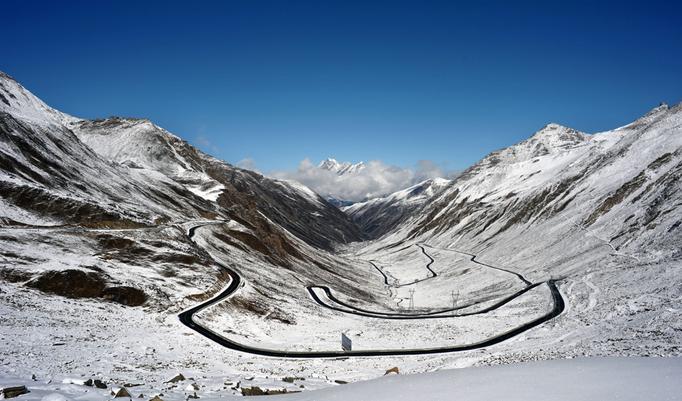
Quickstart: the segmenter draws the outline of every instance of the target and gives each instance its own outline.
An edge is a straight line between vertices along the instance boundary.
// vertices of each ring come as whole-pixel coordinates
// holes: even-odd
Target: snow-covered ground
[[[267,399],[293,401],[410,401],[414,400],[433,401],[450,400],[473,401],[503,400],[514,401],[544,400],[561,401],[640,401],[644,400],[675,401],[682,399],[682,358],[577,358],[579,359],[546,361],[490,367],[458,369],[411,375],[390,374],[379,379],[342,385],[337,383],[332,387],[310,392],[273,396]],[[32,378],[9,376],[0,378],[0,388],[25,384],[29,392],[18,399],[28,401],[56,401],[75,400],[102,401],[111,399],[111,391],[117,391],[124,383],[112,383],[105,390],[83,385],[86,377],[65,378],[60,381],[42,377]],[[185,396],[200,396],[204,400],[234,399],[223,390],[211,392],[195,378],[187,378],[176,383],[169,383],[161,388],[173,388]],[[147,399],[157,396],[167,399],[179,399],[170,393],[142,384],[134,387],[127,385],[131,396]],[[295,392],[305,388],[306,380],[292,376],[287,380],[293,383],[282,382],[281,389],[288,388],[288,392]],[[216,380],[216,388],[234,386],[235,382]],[[240,382],[246,388],[259,387],[253,380]]]

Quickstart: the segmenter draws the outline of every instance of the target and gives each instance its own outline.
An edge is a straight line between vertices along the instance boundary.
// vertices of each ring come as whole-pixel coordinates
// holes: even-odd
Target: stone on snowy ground
[[[148,401],[165,401],[159,397],[159,395],[156,395],[151,399]]]
[[[89,379],[83,383],[86,386],[92,387],[93,385],[93,380],[91,379]]]
[[[268,394],[259,387],[255,386],[252,387],[243,387],[241,388],[241,392],[243,396],[252,396],[264,395]]]
[[[195,383],[190,383],[186,388],[185,390],[188,391],[198,391],[200,389],[198,385]]]
[[[196,392],[192,394],[187,396],[187,400],[192,399],[197,399],[201,398],[196,394]]]
[[[287,391],[287,389],[279,389],[281,390],[273,389],[268,389],[264,390],[256,386],[248,388],[244,387],[241,388],[241,392],[243,396],[250,396],[269,395],[273,395],[300,392],[298,391]]]
[[[0,392],[3,396],[5,399],[17,397],[17,396],[29,393],[28,389],[23,385],[19,386],[5,387],[0,390]]]
[[[384,375],[385,375],[392,374],[390,373],[400,374],[399,368],[398,367],[394,367],[392,368],[387,370]]]
[[[186,380],[186,378],[180,373],[165,383],[177,383],[177,382]]]
[[[100,389],[105,389],[107,388],[107,384],[101,380],[100,379],[96,379],[95,381],[94,379],[94,386]]]
[[[112,390],[112,394],[115,398],[119,398],[124,397],[131,398],[131,396],[130,394],[125,387],[121,387],[119,390],[114,393]]]

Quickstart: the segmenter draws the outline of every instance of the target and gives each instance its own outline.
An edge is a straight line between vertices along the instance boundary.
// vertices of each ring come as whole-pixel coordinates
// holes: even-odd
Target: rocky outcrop
[[[39,290],[43,292],[63,296],[69,298],[102,298],[106,300],[128,306],[139,306],[144,304],[147,299],[147,295],[141,290],[127,286],[108,286],[106,277],[99,273],[89,272],[73,269],[58,271],[48,271],[41,274],[26,284],[28,286]]]

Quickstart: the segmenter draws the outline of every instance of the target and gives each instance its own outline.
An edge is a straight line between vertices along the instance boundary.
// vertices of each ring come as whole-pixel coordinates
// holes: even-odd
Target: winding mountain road
[[[326,358],[360,356],[386,356],[432,354],[468,351],[491,346],[507,340],[544,323],[561,314],[565,308],[565,302],[553,279],[543,283],[531,283],[524,278],[520,274],[491,266],[475,261],[475,255],[470,254],[473,262],[492,268],[508,272],[517,276],[527,283],[527,287],[482,310],[458,315],[438,315],[466,307],[456,308],[426,313],[408,315],[396,313],[387,313],[367,311],[346,304],[335,298],[327,286],[311,286],[307,288],[313,299],[323,307],[339,311],[372,318],[393,319],[414,319],[451,318],[486,313],[500,307],[526,292],[542,284],[547,285],[552,296],[553,307],[550,311],[539,317],[510,330],[478,342],[468,344],[440,347],[412,349],[389,349],[338,351],[289,351],[268,349],[241,344],[224,337],[193,320],[195,314],[222,301],[235,293],[242,283],[242,279],[237,272],[218,262],[215,263],[230,276],[230,284],[217,295],[210,299],[179,314],[179,320],[186,326],[209,339],[227,348],[251,354],[275,357],[300,358]],[[199,224],[192,227],[187,232],[188,238],[198,246],[194,239],[197,229],[205,226],[226,223],[221,221]],[[315,293],[314,288],[322,289],[330,300],[349,309],[347,310],[325,303]],[[428,269],[437,276],[437,273],[430,269],[433,259],[425,252],[424,248],[420,246],[425,255],[430,259]]]
[[[375,260],[368,261],[384,278],[384,283],[388,286],[394,288],[399,288],[408,286],[416,284],[436,277],[439,275],[430,267],[434,263],[434,259],[431,256],[427,254],[423,246],[418,244],[414,245],[419,247],[424,255],[430,260],[426,265],[425,268],[429,271],[430,275],[425,278],[416,280],[408,283],[398,284],[395,282],[391,284],[389,282],[389,278],[387,274],[377,265]]]

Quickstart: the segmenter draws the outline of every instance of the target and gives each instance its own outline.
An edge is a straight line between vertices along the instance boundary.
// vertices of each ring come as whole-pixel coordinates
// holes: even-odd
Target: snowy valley
[[[649,378],[652,368],[674,377],[682,373],[682,183],[682,105],[661,105],[628,125],[593,135],[550,123],[522,142],[490,154],[456,177],[429,179],[389,195],[335,205],[299,182],[268,177],[213,158],[148,120],[117,117],[89,121],[54,110],[5,73],[0,73],[0,386],[24,385],[31,392],[18,399],[52,401],[109,399],[124,387],[129,397],[162,401],[225,398],[262,393],[300,392],[287,400],[415,399],[414,386],[437,386],[469,400],[511,396],[510,364],[521,363],[525,385],[554,370],[575,381],[595,377],[618,388],[612,376],[625,371]],[[635,386],[620,388],[625,399],[639,399],[638,389],[659,389],[661,400],[675,390],[650,378],[649,388]],[[326,160],[317,167],[349,177],[367,166]],[[502,386],[478,395],[465,391],[490,379],[493,371],[503,375]],[[352,350],[341,349],[341,333],[352,339]],[[548,375],[542,388],[557,388]],[[103,389],[87,381],[103,380]]]

